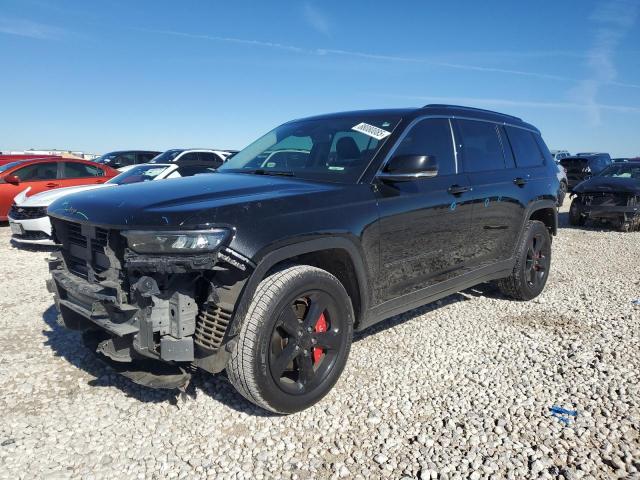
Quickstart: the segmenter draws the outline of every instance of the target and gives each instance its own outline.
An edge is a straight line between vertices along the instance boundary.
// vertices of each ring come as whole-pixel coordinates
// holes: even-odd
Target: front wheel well
[[[557,231],[557,210],[551,206],[546,208],[541,208],[537,210],[533,211],[529,217],[529,220],[536,220],[542,222],[546,226],[549,231],[550,235],[556,235]]]
[[[293,264],[308,265],[322,269],[334,275],[342,284],[351,299],[352,305],[356,319],[359,319],[362,312],[362,301],[360,293],[360,287],[354,264],[349,254],[346,250],[339,248],[330,249],[301,254],[296,256],[282,261],[272,266],[266,276],[270,275]]]

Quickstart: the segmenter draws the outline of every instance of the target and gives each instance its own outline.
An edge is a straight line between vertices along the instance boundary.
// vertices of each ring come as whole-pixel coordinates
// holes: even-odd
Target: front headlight
[[[135,230],[123,231],[122,233],[127,239],[129,248],[138,253],[154,254],[165,253],[200,253],[217,251],[221,246],[230,236],[230,231],[225,229],[210,229],[212,230],[174,231],[141,231]]]

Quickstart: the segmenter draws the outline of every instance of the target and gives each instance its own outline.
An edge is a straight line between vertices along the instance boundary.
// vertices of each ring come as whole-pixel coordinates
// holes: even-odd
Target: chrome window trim
[[[508,122],[463,116],[451,115],[423,115],[413,119],[398,138],[385,157],[374,177],[374,180],[380,174],[381,174],[395,152],[410,130],[412,128],[419,122],[426,119],[448,119],[452,136],[455,142],[455,136],[452,123],[452,120],[470,120],[491,123],[496,125],[509,126],[525,130],[537,135],[541,135],[539,132],[529,128]],[[456,167],[456,174],[460,173],[458,166],[458,155],[456,146],[454,142],[454,156]],[[506,159],[505,161],[505,168],[506,166]]]
[[[454,155],[455,170],[455,174],[459,174],[458,157],[458,152],[455,135],[451,118],[449,118],[448,121],[449,126],[451,135],[453,149]]]

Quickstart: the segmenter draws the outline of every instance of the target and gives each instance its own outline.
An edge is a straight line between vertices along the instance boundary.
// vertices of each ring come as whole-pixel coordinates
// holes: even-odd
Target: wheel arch
[[[229,332],[232,336],[238,333],[254,294],[260,282],[269,275],[284,266],[295,264],[305,264],[324,269],[338,278],[351,298],[355,316],[355,325],[359,324],[368,308],[368,282],[367,271],[361,254],[357,246],[351,241],[343,237],[330,237],[303,241],[278,248],[256,256],[256,267],[247,280],[236,304],[233,321]]]
[[[550,200],[540,200],[533,202],[528,206],[525,218],[525,222],[531,220],[538,220],[545,224],[551,235],[556,235],[558,227],[558,212],[556,204]],[[522,229],[524,231],[524,223]]]

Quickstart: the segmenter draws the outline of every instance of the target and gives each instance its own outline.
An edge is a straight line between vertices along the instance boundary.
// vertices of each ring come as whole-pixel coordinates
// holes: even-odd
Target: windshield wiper
[[[245,170],[238,173],[246,173],[260,175],[282,176],[286,176],[293,177],[295,176],[294,172],[290,171],[275,170],[256,169],[252,170]]]

